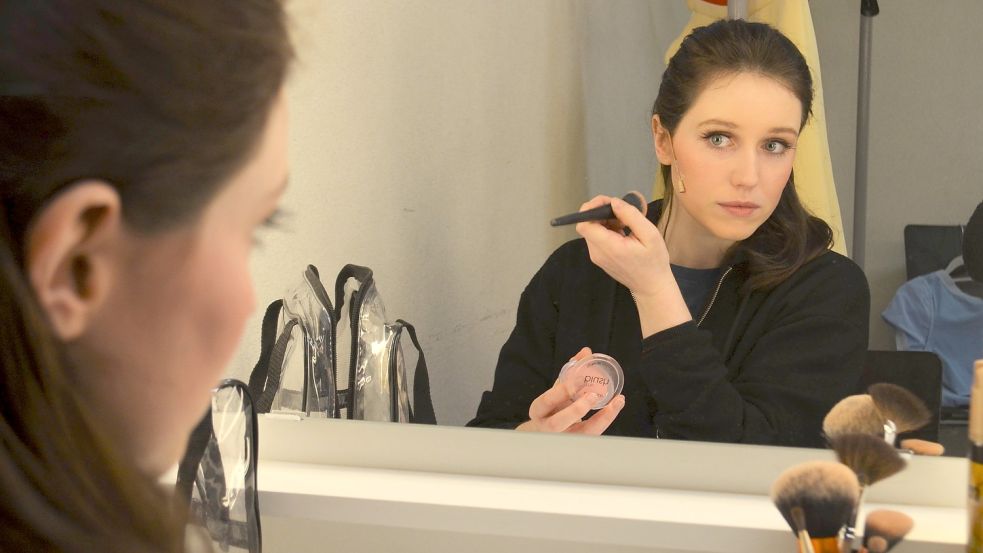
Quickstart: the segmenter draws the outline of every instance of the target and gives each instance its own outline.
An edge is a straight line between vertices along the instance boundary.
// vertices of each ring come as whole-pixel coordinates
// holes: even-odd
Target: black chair
[[[956,257],[962,255],[962,245],[963,227],[959,225],[923,225],[911,224],[904,227],[904,239],[906,260],[906,275],[908,280],[945,268]]]
[[[909,351],[867,351],[865,369],[860,381],[857,393],[866,393],[867,388],[872,384],[883,382],[894,384],[904,387],[922,400],[932,413],[932,420],[924,428],[900,435],[899,439],[916,438],[935,442],[939,442],[939,431],[942,379],[942,364],[938,356],[932,352]]]

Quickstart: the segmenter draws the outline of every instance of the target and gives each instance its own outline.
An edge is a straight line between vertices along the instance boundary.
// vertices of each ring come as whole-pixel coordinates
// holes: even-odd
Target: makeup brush
[[[931,413],[922,400],[903,387],[888,383],[878,383],[870,386],[868,392],[877,408],[886,420],[884,428],[884,440],[893,446],[897,434],[915,430],[923,427],[931,421]]]
[[[828,461],[812,461],[791,467],[778,476],[771,488],[771,498],[776,507],[798,537],[803,551],[819,553],[833,553],[839,551],[839,533],[853,511],[859,494],[859,485],[856,475],[847,467],[839,463]]]
[[[880,412],[875,405],[871,396],[867,394],[860,394],[846,397],[835,405],[825,417],[823,423],[823,431],[827,438],[831,439],[844,434],[865,434],[881,436],[884,429],[884,419]]]
[[[942,456],[945,451],[944,445],[938,443],[919,439],[903,439],[900,444],[901,450],[907,450],[916,455],[929,456]]]
[[[914,522],[911,517],[901,512],[889,510],[874,510],[867,515],[863,540],[864,545],[870,553],[885,553],[898,544],[912,529]]]
[[[857,478],[860,488],[855,507],[848,520],[844,536],[843,551],[848,552],[850,547],[858,546],[855,530],[858,513],[868,487],[904,469],[907,464],[894,447],[878,437],[867,434],[844,434],[830,440],[840,462],[852,470]]]
[[[812,543],[811,538],[807,530],[805,514],[801,507],[796,506],[790,510],[790,514],[792,522],[791,525],[794,531],[797,535],[798,543],[800,547],[799,553],[816,553]]]
[[[555,218],[550,221],[551,226],[560,226],[578,223],[588,221],[602,221],[616,218],[610,205],[608,204],[584,211],[572,213]],[[644,212],[645,201],[643,196],[638,192],[631,192],[622,197],[624,201],[633,206],[640,211]]]

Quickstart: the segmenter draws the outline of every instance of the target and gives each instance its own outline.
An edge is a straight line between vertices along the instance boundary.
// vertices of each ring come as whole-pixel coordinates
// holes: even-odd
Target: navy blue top
[[[722,273],[722,269],[718,268],[708,269],[694,269],[671,264],[671,270],[679,287],[686,304],[693,318],[696,319],[701,316],[706,304]]]

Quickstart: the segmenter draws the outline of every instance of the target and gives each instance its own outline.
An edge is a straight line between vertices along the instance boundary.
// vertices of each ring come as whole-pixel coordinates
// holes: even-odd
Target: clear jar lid
[[[624,378],[622,367],[614,358],[604,354],[595,353],[590,356],[582,359],[569,362],[562,367],[558,378],[565,386],[571,397],[579,397],[583,389],[587,388],[601,396],[592,407],[593,411],[602,408],[606,405],[622,391]]]

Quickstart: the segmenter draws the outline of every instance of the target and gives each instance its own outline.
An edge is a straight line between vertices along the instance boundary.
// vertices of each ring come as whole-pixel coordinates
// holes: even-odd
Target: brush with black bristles
[[[860,394],[846,397],[835,405],[825,417],[823,423],[823,431],[828,440],[844,434],[865,434],[881,436],[884,430],[885,421],[881,413],[877,408],[871,396],[867,394]]]
[[[893,446],[897,434],[919,429],[928,424],[932,418],[931,413],[922,400],[903,387],[888,383],[879,383],[869,386],[868,391],[876,407],[885,420],[884,427],[884,439]]]
[[[849,518],[844,536],[843,551],[848,552],[858,545],[854,530],[858,514],[868,487],[903,470],[907,464],[895,448],[879,437],[866,434],[845,434],[831,439],[831,444],[841,462],[852,470],[856,476],[860,486],[855,509]]]
[[[855,508],[860,489],[856,475],[847,467],[839,463],[828,461],[812,461],[789,468],[780,475],[772,485],[771,496],[773,502],[796,535],[802,550],[808,553],[837,553],[839,549],[839,534]]]
[[[901,512],[889,510],[875,510],[867,515],[863,540],[864,547],[871,553],[885,553],[897,545],[911,530],[914,524],[912,518]]]

